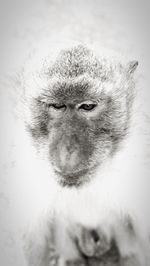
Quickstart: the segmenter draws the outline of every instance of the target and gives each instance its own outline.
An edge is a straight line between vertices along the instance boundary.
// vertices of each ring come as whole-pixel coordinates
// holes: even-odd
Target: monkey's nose
[[[79,163],[79,153],[77,149],[72,150],[71,148],[70,151],[67,147],[63,146],[62,146],[59,151],[58,162],[58,167],[61,171],[65,173],[69,173],[75,171],[76,168]]]

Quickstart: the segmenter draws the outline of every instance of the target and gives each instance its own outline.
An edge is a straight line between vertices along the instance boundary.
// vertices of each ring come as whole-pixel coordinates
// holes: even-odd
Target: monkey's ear
[[[136,69],[138,65],[138,61],[134,60],[134,61],[129,62],[127,66],[127,72],[130,74],[134,73],[134,72]]]

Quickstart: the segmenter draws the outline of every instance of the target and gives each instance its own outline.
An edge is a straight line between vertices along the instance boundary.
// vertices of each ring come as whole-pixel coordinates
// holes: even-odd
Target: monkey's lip
[[[57,174],[65,178],[75,178],[80,177],[88,173],[89,170],[88,169],[78,170],[80,171],[68,172],[60,171],[56,169],[54,169],[56,173]]]
[[[74,172],[66,173],[62,171],[59,171],[55,169],[55,172],[59,178],[58,181],[62,186],[67,186],[71,187],[72,186],[77,186],[75,187],[79,186],[85,182],[87,178],[84,178],[84,176],[86,176],[89,171],[88,169],[81,170],[77,172],[78,171]]]

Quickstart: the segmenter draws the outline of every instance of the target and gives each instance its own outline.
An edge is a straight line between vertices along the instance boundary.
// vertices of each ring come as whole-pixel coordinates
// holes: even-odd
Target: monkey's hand
[[[84,256],[86,263],[85,265],[92,266],[148,266],[147,261],[145,253],[145,250],[141,249],[143,248],[134,228],[133,222],[128,216],[127,218],[121,219],[115,218],[112,224],[109,223],[108,226],[104,225],[100,227],[93,229],[86,228],[81,225],[78,231],[77,244],[79,249],[82,255]]]
[[[119,252],[114,240],[110,241],[109,241],[107,237],[99,228],[95,230],[93,228],[92,230],[82,227],[80,229],[80,233],[78,239],[78,246],[81,252],[85,257],[86,264],[84,265],[93,266],[104,266],[102,265],[109,266],[119,266],[120,264],[120,257]]]

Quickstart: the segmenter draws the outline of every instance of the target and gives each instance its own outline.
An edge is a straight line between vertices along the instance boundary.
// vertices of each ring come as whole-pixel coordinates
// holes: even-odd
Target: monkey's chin
[[[89,170],[87,169],[82,170],[77,172],[71,173],[65,173],[67,174],[58,171],[56,170],[55,169],[55,173],[57,177],[57,182],[58,182],[60,186],[65,187],[80,187],[89,182],[90,180],[89,174]]]

